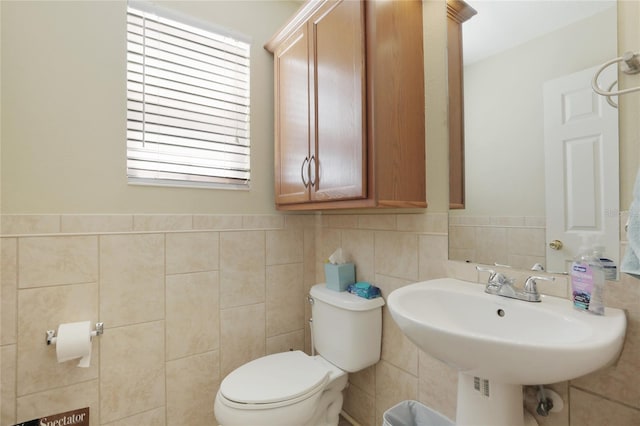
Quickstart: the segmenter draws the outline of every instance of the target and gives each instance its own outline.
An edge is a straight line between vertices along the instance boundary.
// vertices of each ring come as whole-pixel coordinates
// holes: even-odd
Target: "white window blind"
[[[250,181],[250,108],[249,95],[250,45],[244,41],[189,25],[163,16],[133,7],[129,4],[127,18],[127,171],[129,182],[180,185],[247,188]]]

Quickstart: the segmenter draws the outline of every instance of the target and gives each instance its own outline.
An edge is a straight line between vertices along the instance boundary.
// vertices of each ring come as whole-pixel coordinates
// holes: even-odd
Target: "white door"
[[[546,82],[544,86],[546,227],[546,270],[553,272],[568,271],[567,265],[578,252],[583,234],[588,235],[592,245],[605,246],[605,256],[615,261],[619,266],[619,200],[618,116],[617,109],[609,105],[604,97],[597,95],[591,88],[591,80],[597,68],[595,67]],[[608,67],[598,80],[607,85],[617,79],[616,67]],[[551,243],[557,240],[562,243],[562,248],[557,249],[558,245]]]

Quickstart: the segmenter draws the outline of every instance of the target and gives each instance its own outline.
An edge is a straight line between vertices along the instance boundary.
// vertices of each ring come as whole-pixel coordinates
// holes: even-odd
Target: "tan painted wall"
[[[225,28],[248,35],[253,41],[251,54],[252,162],[251,191],[128,186],[126,176],[126,2],[2,2],[2,150],[2,213],[265,213],[274,211],[273,178],[273,57],[261,46],[298,7],[296,2],[256,1],[160,2],[165,6]]]

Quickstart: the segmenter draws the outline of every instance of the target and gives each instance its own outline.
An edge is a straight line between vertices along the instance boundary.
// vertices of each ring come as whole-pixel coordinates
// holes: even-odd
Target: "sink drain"
[[[496,313],[497,313],[498,316],[503,317],[505,316],[505,311],[502,309],[498,309]]]

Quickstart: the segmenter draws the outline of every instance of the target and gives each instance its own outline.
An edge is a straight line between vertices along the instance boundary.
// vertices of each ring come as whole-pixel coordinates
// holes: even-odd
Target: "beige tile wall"
[[[357,279],[370,281],[381,287],[383,295],[414,281],[447,276],[479,282],[487,278],[465,262],[447,261],[447,214],[411,214],[353,215],[338,214],[317,216],[99,215],[94,216],[58,215],[2,216],[1,261],[2,321],[0,332],[1,426],[87,405],[92,408],[92,424],[116,425],[151,424],[192,425],[213,424],[213,400],[221,379],[236,366],[265,354],[311,347],[306,325],[310,312],[305,296],[312,284],[324,281],[322,264],[333,250],[341,246],[356,264]],[[414,347],[399,330],[384,307],[382,361],[351,376],[343,408],[363,425],[381,425],[384,411],[403,399],[417,399],[450,417],[455,418],[457,372]],[[628,317],[627,339],[620,360],[613,366],[578,380],[551,385],[563,396],[568,408],[539,422],[550,426],[575,426],[607,424],[629,426],[640,423],[640,282],[623,274],[622,281],[608,283],[607,305],[626,309]],[[106,321],[106,334],[94,340],[92,366],[85,370],[74,367],[73,362],[57,364],[53,351],[44,344],[44,331],[61,323],[81,320]],[[553,283],[541,283],[541,292],[567,297],[569,284],[562,276]],[[526,403],[531,409],[536,402],[530,391]]]
[[[545,221],[543,217],[497,217],[452,215],[449,225],[449,250],[451,259],[488,264],[498,263],[510,265],[517,268],[529,268],[536,263],[544,263],[545,253]]]
[[[345,254],[356,263],[356,280],[369,281],[381,288],[382,294],[386,296],[395,289],[415,281],[448,276],[457,265],[447,261],[447,214],[339,215],[323,215],[317,238],[316,269],[316,281],[321,283],[324,279],[321,265],[336,247],[342,247]],[[345,411],[363,425],[381,425],[384,411],[393,405],[405,399],[421,400],[427,402],[436,409],[451,416],[455,415],[456,381],[447,384],[444,392],[437,395],[444,403],[437,405],[422,395],[428,395],[428,376],[420,372],[429,362],[440,375],[457,377],[448,367],[422,353],[403,335],[393,321],[387,309],[383,308],[382,360],[378,364],[360,372],[350,375],[350,385],[346,392],[344,406]]]
[[[304,347],[305,290],[315,277],[315,216],[135,215],[6,215],[1,217],[1,273],[0,380],[1,399],[0,426],[87,406],[91,407],[91,425],[214,425],[213,403],[221,378],[238,365],[265,354]],[[45,345],[45,331],[62,323],[82,320],[105,321],[105,334],[93,340],[91,367],[78,369],[74,361],[57,364],[54,349]]]

